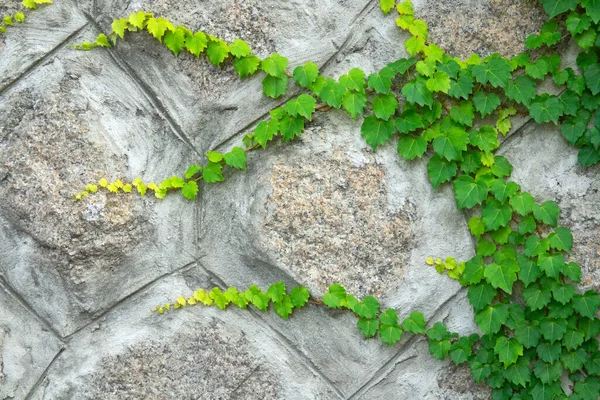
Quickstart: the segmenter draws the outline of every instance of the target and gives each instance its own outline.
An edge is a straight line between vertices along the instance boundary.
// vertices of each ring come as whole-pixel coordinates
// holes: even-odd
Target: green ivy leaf
[[[448,333],[446,327],[443,323],[439,322],[436,322],[433,327],[427,330],[427,337],[431,340],[440,341],[447,337]]]
[[[384,14],[385,15],[387,15],[395,6],[395,0],[380,0],[380,7]]]
[[[544,58],[540,58],[537,62],[533,63],[528,63],[525,70],[527,74],[534,79],[543,80],[546,75],[550,72],[550,67]]]
[[[532,79],[527,76],[522,75],[516,78],[514,82],[510,81],[506,89],[506,96],[510,99],[529,107],[532,101],[536,96],[536,83]]]
[[[470,176],[466,175],[461,175],[453,182],[454,190],[454,195],[459,209],[466,208],[472,208],[477,204],[481,204],[488,194],[488,187],[486,183],[480,180],[476,180]]]
[[[342,101],[345,110],[350,114],[353,119],[355,119],[362,113],[365,106],[367,102],[365,94],[357,92],[347,92]]]
[[[521,192],[523,193],[513,195],[509,201],[510,206],[521,216],[525,216],[533,211],[535,204],[535,199],[532,195],[527,192]]]
[[[332,78],[328,78],[325,83],[325,84],[320,93],[320,97],[330,106],[336,108],[340,108],[343,99],[348,89],[343,85],[334,81]]]
[[[574,388],[575,392],[581,400],[597,400],[600,389],[600,379],[596,376],[588,376],[584,381],[580,381],[576,382]]]
[[[410,332],[416,334],[425,334],[425,327],[426,323],[425,318],[423,314],[419,312],[412,312],[408,318],[403,321],[402,326],[406,332]]]
[[[490,153],[501,145],[498,139],[498,133],[495,128],[485,125],[487,126],[483,126],[478,130],[473,129],[469,132],[470,134],[470,140],[471,144],[477,147],[486,153]]]
[[[432,106],[433,102],[433,93],[427,88],[425,79],[419,75],[414,79],[409,82],[403,86],[402,93],[406,98],[409,102],[418,104],[422,106]]]
[[[263,86],[263,92],[265,96],[273,98],[277,98],[286,93],[288,82],[288,77],[284,75],[285,76],[279,77],[275,77],[268,74],[263,80],[262,84]]]
[[[546,254],[539,255],[538,264],[540,268],[548,277],[553,278],[558,278],[560,272],[565,264],[563,255],[559,253],[560,254]]]
[[[309,300],[310,296],[309,292],[307,288],[302,286],[297,286],[292,289],[289,296],[294,307],[299,308],[303,307]]]
[[[475,108],[480,114],[482,118],[491,113],[501,104],[498,96],[494,93],[487,94],[483,92],[477,92],[473,97],[473,101]]]
[[[280,282],[276,282],[270,286],[267,292],[268,297],[270,298],[273,303],[280,303],[283,299],[283,298],[286,294],[286,287],[284,283]]]
[[[537,360],[534,364],[534,372],[535,376],[539,378],[542,383],[546,384],[551,383],[555,381],[559,378],[562,373],[562,365],[558,362],[550,363],[546,363],[541,360]]]
[[[237,169],[246,170],[246,160],[247,162],[246,154],[243,148],[237,146],[232,148],[230,152],[225,154],[224,157],[226,164],[232,167]]]
[[[595,351],[590,358],[584,361],[585,363],[586,370],[587,370],[589,374],[598,376],[599,374],[600,376],[600,352],[596,351]],[[579,348],[578,352],[583,350],[584,349]],[[584,350],[582,353],[587,355]]]
[[[563,267],[562,274],[569,278],[570,279],[575,282],[580,282],[582,273],[581,271],[581,267],[576,263],[572,262],[570,262]]]
[[[228,57],[229,53],[229,48],[226,42],[220,39],[212,37],[209,37],[209,40],[207,48],[207,55],[209,59],[212,64],[218,66]]]
[[[244,41],[238,38],[236,39],[229,45],[229,49],[232,55],[233,55],[237,58],[246,57],[250,55],[251,54],[251,50],[248,44]]]
[[[461,124],[468,126],[472,126],[474,117],[474,110],[473,103],[469,101],[462,101],[458,104],[451,108],[450,113],[450,118],[455,121]]]
[[[394,325],[398,325],[398,317],[396,311],[392,308],[388,308],[387,310],[379,315],[379,321],[383,324]]]
[[[458,125],[453,123],[446,129],[443,128],[443,134],[435,138],[433,142],[433,149],[438,155],[450,161],[455,160],[461,160],[461,153],[466,150],[469,139],[464,130]]]
[[[367,338],[373,337],[377,332],[379,328],[379,319],[374,319],[360,318],[356,325],[360,329],[362,334]]]
[[[293,77],[296,82],[301,86],[305,88],[309,88],[316,80],[319,75],[319,69],[317,65],[311,62],[307,62],[305,65],[296,67],[293,72]]]
[[[175,56],[177,57],[179,53],[185,46],[186,32],[180,26],[174,31],[167,31],[164,37],[164,43],[167,48],[172,51]]]
[[[315,111],[316,100],[312,96],[305,94],[301,94],[297,99],[291,100],[286,103],[285,110],[290,116],[295,117],[299,115],[305,118],[310,121],[312,121],[312,115]]]
[[[398,101],[393,93],[389,93],[384,95],[375,96],[372,100],[373,111],[376,117],[383,120],[387,121],[390,117],[394,115],[398,107]]]
[[[391,79],[394,77],[395,73],[393,69],[389,67],[385,67],[378,72],[380,73],[371,74],[368,78],[368,86],[373,89],[380,94],[386,94],[390,91],[391,85]]]
[[[523,346],[514,338],[507,339],[504,335],[498,338],[494,347],[494,351],[498,356],[500,361],[504,364],[504,369],[516,362],[518,357],[523,355]]]
[[[205,182],[210,183],[219,182],[224,180],[221,170],[222,170],[222,165],[219,163],[208,162],[202,171],[202,177]]]
[[[585,81],[587,86],[594,95],[600,93],[600,64],[596,63],[587,68],[583,75],[584,75]]]
[[[540,325],[543,337],[551,343],[562,339],[567,330],[567,321],[563,319],[543,318]]]
[[[509,81],[512,77],[511,71],[512,69],[508,61],[504,58],[494,58],[485,64],[473,66],[472,71],[473,75],[477,81],[483,84],[489,83],[494,87],[499,87],[506,88]]]
[[[472,350],[471,345],[468,338],[463,337],[457,342],[452,343],[449,351],[450,357],[454,363],[458,365],[467,361],[472,354]]]
[[[533,310],[541,309],[545,307],[550,301],[552,297],[550,289],[541,287],[536,283],[531,284],[523,290],[523,297],[528,307]]]
[[[448,93],[450,86],[450,78],[447,73],[442,71],[439,71],[434,73],[432,77],[426,81],[426,88],[432,92],[439,92]]]
[[[377,299],[372,296],[366,296],[362,302],[357,302],[352,309],[359,317],[364,318],[371,319],[376,317],[379,307],[379,303]]]
[[[400,326],[396,325],[382,324],[379,329],[379,335],[382,341],[390,346],[396,342],[401,339],[402,334],[402,330]]]
[[[506,304],[496,304],[492,306],[489,306],[475,314],[475,321],[481,331],[485,334],[493,334],[497,333],[508,318],[508,312]]]
[[[449,180],[456,175],[457,169],[457,165],[455,161],[447,161],[441,158],[437,155],[433,155],[430,159],[427,166],[428,171],[428,175],[432,184],[435,189],[441,184]]]
[[[560,212],[558,205],[553,201],[547,201],[540,205],[535,205],[533,211],[534,216],[537,221],[542,222],[553,227],[557,226],[558,219]]]
[[[560,342],[556,342],[551,343],[546,341],[541,341],[536,348],[536,352],[540,359],[548,363],[553,363],[558,360],[560,355],[562,351],[562,346]]]
[[[560,116],[563,115],[563,107],[559,99],[555,96],[550,96],[546,98],[543,96],[539,96],[531,103],[530,110],[530,116],[539,124],[546,122],[552,122],[556,125]]]
[[[546,238],[542,239],[535,235],[530,235],[527,239],[525,243],[525,255],[531,257],[538,256],[543,254],[549,250],[549,242]]]
[[[247,57],[237,58],[234,62],[234,67],[240,78],[243,78],[252,75],[257,71],[260,64],[260,59],[256,56],[252,55]],[[272,91],[272,88],[268,89]]]
[[[403,58],[397,60],[387,65],[387,67],[391,68],[394,72],[396,74],[403,74],[411,67],[416,63],[416,59],[411,57],[407,59]]]
[[[562,343],[565,348],[569,350],[574,350],[580,346],[583,343],[585,335],[583,331],[579,330],[568,330],[562,339]]]
[[[486,230],[495,230],[506,225],[510,221],[512,217],[512,210],[509,205],[500,203],[494,199],[492,199],[487,201],[483,209],[482,213],[482,217],[483,221],[486,226]]]
[[[587,359],[587,353],[581,348],[580,348],[573,352],[563,352],[560,356],[560,360],[565,368],[569,370],[572,374],[573,373],[581,369],[584,363]]]
[[[490,375],[491,370],[488,364],[483,364],[478,361],[473,361],[469,365],[471,371],[471,375],[475,381],[475,382],[480,383]]]
[[[573,37],[577,43],[579,47],[587,51],[589,51],[593,47],[596,40],[597,34],[595,29],[589,29]]]
[[[497,289],[490,285],[485,283],[482,284],[470,285],[468,289],[468,297],[470,302],[473,307],[474,311],[477,312],[490,305],[491,303],[497,295]]]
[[[369,145],[375,150],[389,140],[394,135],[394,121],[390,120],[386,121],[377,118],[373,116],[369,116],[364,119],[361,129],[361,134]]]
[[[541,335],[541,331],[539,327],[539,323],[535,322],[530,324],[522,324],[517,327],[515,331],[516,338],[520,344],[522,344],[525,348],[529,348],[537,346]]]
[[[600,305],[600,296],[596,291],[592,290],[588,290],[582,295],[577,294],[573,298],[573,305],[575,310],[584,317],[593,318],[598,309]]]
[[[520,190],[520,186],[514,182],[507,182],[503,179],[495,179],[492,183],[490,187],[490,191],[494,196],[500,203],[504,203],[507,199],[513,196]]]
[[[478,238],[485,233],[485,225],[481,219],[481,218],[475,216],[471,218],[470,219],[468,223],[469,229],[472,235]]]
[[[181,189],[182,195],[186,198],[190,200],[195,200],[198,192],[198,186],[196,182],[194,181],[187,181]]]
[[[418,157],[421,158],[427,149],[427,143],[425,139],[421,136],[414,137],[410,135],[402,135],[399,140],[398,147],[398,152],[402,155],[405,160],[411,160]]]
[[[481,238],[478,242],[476,248],[478,257],[479,256],[485,257],[493,255],[497,248],[494,242],[489,240],[486,238]]]
[[[429,349],[431,354],[437,359],[442,360],[447,356],[449,352],[451,347],[451,343],[449,339],[445,339],[440,341],[433,340],[429,342]]]
[[[477,284],[483,279],[484,275],[484,270],[482,258],[477,256],[466,262],[464,271],[463,272],[461,280],[461,284],[468,285],[472,285]]]
[[[200,54],[207,46],[208,41],[206,35],[202,32],[197,32],[192,35],[188,35],[185,40],[185,46],[189,52],[197,57],[199,57]]]
[[[264,148],[266,148],[266,143],[271,140],[277,134],[278,130],[278,125],[276,121],[271,121],[267,122],[262,120],[256,127],[253,134],[256,141],[258,143]]]
[[[455,98],[462,98],[467,100],[472,92],[473,88],[473,78],[463,75],[462,75],[456,80],[450,80],[450,88],[448,92],[448,95]]]
[[[499,288],[512,295],[512,288],[513,284],[517,279],[517,274],[519,268],[515,261],[510,259],[503,260],[501,265],[494,263],[490,264],[485,268],[484,275],[488,282],[495,288]]]
[[[525,388],[531,380],[531,374],[528,360],[524,358],[519,358],[519,360],[504,370],[504,375],[507,380],[515,385],[519,385]]]
[[[560,251],[570,252],[573,242],[573,237],[571,232],[569,229],[562,227],[558,227],[555,231],[548,236],[549,242],[550,247]]]
[[[262,60],[261,69],[267,74],[273,77],[278,78],[282,78],[288,65],[288,59],[282,56],[277,53],[275,53],[270,56]]]
[[[556,283],[552,288],[552,293],[555,300],[564,305],[571,301],[575,293],[575,286],[568,284]]]
[[[415,110],[404,110],[401,117],[396,119],[396,128],[399,133],[408,133],[421,128],[424,128],[424,126],[421,115]]]
[[[365,75],[364,71],[358,68],[352,68],[347,75],[342,75],[339,79],[339,83],[344,85],[349,89],[364,93],[365,79]]]
[[[552,18],[566,11],[570,10],[574,10],[580,0],[542,0],[541,2],[543,5],[544,9],[551,19]]]

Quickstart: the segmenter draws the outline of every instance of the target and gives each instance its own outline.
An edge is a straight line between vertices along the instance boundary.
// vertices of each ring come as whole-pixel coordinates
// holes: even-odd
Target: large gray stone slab
[[[256,320],[248,311],[236,309],[225,311],[197,306],[163,315],[149,312],[154,306],[172,300],[174,295],[191,293],[197,285],[209,287],[213,285],[209,277],[197,267],[175,274],[141,292],[92,325],[86,328],[70,341],[69,345],[49,370],[44,381],[32,398],[47,399],[71,398],[84,399],[176,399],[189,398],[216,399],[333,399],[338,397],[328,384],[314,374],[294,352],[270,329]]]
[[[176,138],[167,122],[160,117],[134,81],[115,65],[109,54],[101,52],[78,52],[64,48],[0,97],[0,250],[3,256],[0,260],[0,275],[63,335],[67,335],[132,292],[161,275],[195,260],[197,251],[194,219],[197,205],[174,196],[163,202],[156,202],[151,193],[144,200],[135,195],[109,195],[99,193],[74,204],[74,194],[101,177],[130,181],[135,177],[161,180],[184,170],[193,160],[193,151]]]
[[[0,92],[18,77],[33,66],[38,60],[52,51],[67,44],[70,37],[88,23],[85,17],[77,8],[74,1],[64,0],[50,6],[40,6],[37,10],[27,11],[25,23],[18,23],[14,26],[9,27],[7,34],[0,35]]]
[[[463,261],[473,256],[472,242],[462,213],[458,212],[449,187],[433,192],[427,176],[425,161],[406,163],[398,161],[394,142],[374,154],[360,136],[360,123],[349,119],[339,111],[318,116],[298,141],[287,145],[274,145],[272,150],[252,152],[248,171],[228,176],[224,184],[204,186],[201,248],[215,249],[201,258],[203,264],[227,284],[244,288],[254,283],[264,288],[279,279],[290,285],[301,283],[320,296],[332,283],[341,283],[356,296],[375,295],[383,299],[384,305],[398,307],[400,316],[405,317],[417,308],[429,317],[460,290],[460,286],[424,264],[425,257],[452,255]],[[391,349],[377,341],[363,342],[351,316],[330,312],[320,312],[303,319],[285,322],[273,318],[270,323],[292,341],[346,396],[359,389],[366,378],[375,374],[403,345],[399,344]],[[303,326],[313,327],[307,330],[298,330]],[[330,328],[336,333],[326,334]]]
[[[177,5],[164,1],[138,1],[125,4],[106,0],[97,2],[96,7],[97,17],[103,29],[110,30],[110,21],[117,16],[125,16],[142,9],[150,9],[176,23],[231,41],[238,37],[246,40],[259,56],[265,57],[275,52],[289,58],[289,73],[297,65],[312,61],[321,66],[333,58],[351,36],[362,42],[368,41],[373,22],[373,15],[381,15],[376,2],[329,2],[307,1],[298,2],[276,1],[267,3],[255,1],[211,1],[199,3],[182,3]],[[298,92],[298,87],[290,83],[288,94],[276,101],[262,95],[262,74],[240,81],[230,62],[225,62],[223,70],[212,66],[204,55],[199,60],[183,51],[177,59],[165,46],[157,46],[155,39],[145,33],[131,35],[127,41],[121,41],[114,50],[116,56],[123,60],[158,97],[169,113],[202,154],[266,115],[268,111]],[[399,30],[390,26],[385,29],[385,36],[393,35],[396,42],[401,43]],[[365,18],[369,19],[369,26],[365,25]]]
[[[62,348],[62,343],[49,328],[48,326],[41,322],[18,300],[7,291],[5,286],[0,281],[0,399],[24,399]]]

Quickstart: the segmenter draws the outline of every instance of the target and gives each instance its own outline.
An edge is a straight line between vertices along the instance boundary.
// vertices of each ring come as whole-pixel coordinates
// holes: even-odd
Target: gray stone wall
[[[430,357],[425,339],[409,336],[390,347],[374,340],[364,341],[349,314],[308,306],[286,322],[269,312],[192,308],[159,317],[149,309],[201,287],[259,285],[265,289],[274,281],[306,285],[318,296],[333,282],[341,282],[355,295],[374,294],[404,317],[417,308],[432,322],[441,321],[462,335],[478,331],[465,292],[458,284],[423,264],[428,255],[468,260],[475,252],[464,214],[458,211],[449,186],[433,191],[426,174],[426,161],[402,162],[393,143],[373,153],[360,136],[360,123],[337,111],[319,114],[299,140],[251,153],[247,172],[228,172],[225,183],[203,186],[196,203],[172,195],[161,201],[150,197],[97,194],[74,204],[73,195],[98,178],[157,181],[182,172],[211,149],[226,150],[239,143],[244,134],[281,102],[262,97],[260,77],[240,81],[231,66],[220,70],[183,53],[177,58],[146,34],[132,35],[115,48],[78,53],[65,45],[89,40],[110,27],[111,20],[144,9],[228,40],[244,38],[261,57],[276,51],[289,58],[292,67],[310,60],[318,64],[322,72],[336,77],[355,66],[371,73],[403,55],[406,35],[378,10],[378,1],[317,0],[201,0],[184,2],[165,0],[56,0],[55,4],[30,13],[26,22],[0,37],[0,399],[488,399],[490,390],[473,382],[468,370]],[[584,275],[582,288],[600,290],[600,167],[583,170],[576,163],[576,151],[565,143],[556,127],[515,119],[513,129],[499,151],[514,164],[513,179],[540,201],[556,199],[562,210],[560,222],[574,230],[575,244],[572,258],[582,264]],[[544,12],[526,0],[443,1],[415,1],[417,15],[430,25],[431,39],[453,55],[501,53],[508,56],[521,52],[523,39],[540,28]],[[1,0],[0,13],[13,10],[16,2]]]

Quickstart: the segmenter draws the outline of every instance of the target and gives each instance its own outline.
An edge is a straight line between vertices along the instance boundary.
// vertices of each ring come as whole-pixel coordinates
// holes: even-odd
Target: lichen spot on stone
[[[411,251],[413,236],[411,229],[412,207],[408,204],[398,212],[389,211],[384,170],[382,166],[372,163],[362,166],[355,166],[341,155],[334,159],[328,158],[324,159],[318,158],[274,164],[270,180],[273,189],[268,206],[272,211],[266,215],[268,245],[275,249],[280,261],[286,266],[299,282],[325,292],[331,283],[342,283],[348,292],[358,296],[381,295],[398,284],[401,279]]]

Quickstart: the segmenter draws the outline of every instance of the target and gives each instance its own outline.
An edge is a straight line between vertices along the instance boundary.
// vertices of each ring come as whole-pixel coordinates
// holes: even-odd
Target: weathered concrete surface
[[[130,196],[95,196],[84,202],[73,203],[74,193],[103,176],[131,181],[135,176],[163,179],[183,169],[192,161],[193,150],[178,140],[168,124],[152,107],[134,81],[124,74],[105,52],[82,53],[61,47],[54,56],[44,61],[26,77],[8,89],[0,99],[0,205],[0,248],[3,256],[0,260],[0,272],[10,285],[62,334],[68,335],[130,293],[161,275],[196,260],[194,217],[197,205],[176,198],[157,204],[151,199],[136,201]]]
[[[449,186],[433,191],[426,175],[426,160],[400,161],[394,142],[373,153],[360,136],[360,123],[339,112],[319,113],[299,140],[249,154],[248,172],[226,172],[226,183],[202,186],[197,203],[170,196],[161,202],[150,197],[96,195],[74,204],[72,195],[97,178],[160,180],[183,171],[210,149],[228,150],[273,107],[281,103],[262,97],[260,76],[240,81],[230,65],[221,70],[185,54],[176,57],[145,34],[135,34],[114,49],[80,53],[64,48],[65,42],[89,41],[116,18],[144,9],[228,40],[244,38],[261,57],[276,52],[290,58],[290,69],[309,60],[316,62],[323,73],[337,77],[356,65],[369,73],[406,54],[402,46],[407,35],[396,28],[392,16],[382,17],[377,1],[305,0],[264,2],[253,0],[179,2],[164,0],[91,0],[80,2],[66,0],[30,14],[30,22],[12,29],[0,44],[0,397],[43,399],[169,399],[173,398],[362,399],[382,398],[488,399],[490,390],[471,381],[468,370],[430,357],[426,342],[408,334],[391,348],[375,340],[363,341],[351,315],[310,305],[284,322],[272,312],[193,308],[159,317],[148,310],[201,287],[257,285],[264,289],[278,279],[290,286],[304,283],[318,297],[332,282],[340,282],[356,295],[377,294],[385,306],[395,307],[402,319],[418,308],[431,323],[442,320],[452,330],[465,335],[477,331],[464,289],[423,263],[427,256],[468,259],[475,253],[463,213],[458,212]],[[599,168],[577,168],[576,154],[550,126],[525,125],[518,120],[500,151],[516,166],[512,178],[541,200],[556,199],[563,210],[561,222],[572,228],[576,239],[572,258],[583,264],[584,288],[600,289]],[[453,54],[502,52],[505,56],[519,53],[524,36],[540,28],[542,11],[524,0],[464,1],[456,2],[415,1],[416,13],[431,26],[431,38]]]
[[[62,345],[61,340],[54,334],[44,322],[39,320],[20,300],[8,292],[6,288],[0,280],[0,399],[23,399],[41,377],[46,369],[60,352]]]

